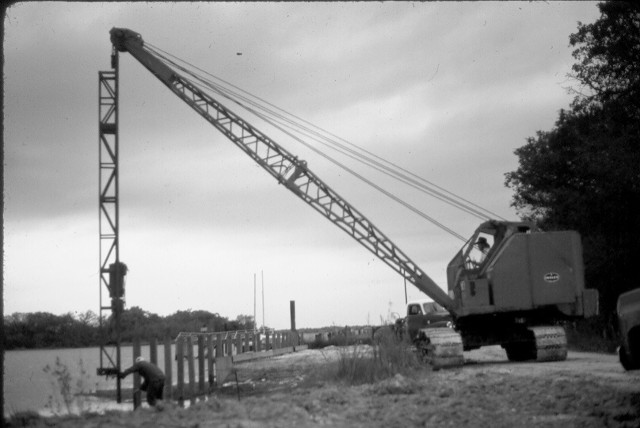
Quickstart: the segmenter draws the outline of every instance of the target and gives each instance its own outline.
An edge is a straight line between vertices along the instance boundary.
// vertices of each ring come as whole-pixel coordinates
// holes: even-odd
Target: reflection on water
[[[20,411],[32,410],[46,416],[58,413],[67,414],[67,405],[60,392],[56,376],[44,371],[44,367],[56,368],[57,357],[61,365],[66,366],[71,376],[70,385],[73,393],[83,392],[92,395],[95,391],[116,390],[116,379],[97,376],[96,371],[99,365],[99,347],[95,348],[5,351],[4,410],[5,417]],[[123,404],[117,404],[114,400],[88,395],[77,396],[70,406],[72,412],[85,411],[97,412],[114,409],[131,410],[133,406],[130,397],[123,396]],[[123,347],[121,351],[123,369],[128,367],[133,361],[132,346]],[[158,365],[164,369],[164,346],[158,345]],[[122,381],[122,388],[126,390],[133,387],[133,376],[129,376]],[[149,346],[142,346],[142,355],[149,359]],[[177,363],[173,361],[173,374],[177,373]],[[175,355],[174,349],[171,355]]]

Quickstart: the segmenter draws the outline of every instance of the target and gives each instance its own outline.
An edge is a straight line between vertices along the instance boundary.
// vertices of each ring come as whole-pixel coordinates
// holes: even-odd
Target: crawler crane
[[[585,289],[580,235],[574,231],[542,232],[532,223],[489,220],[481,224],[465,244],[455,255],[447,267],[448,293],[444,292],[428,275],[361,213],[332,189],[308,168],[306,162],[302,161],[205,92],[166,63],[146,46],[140,34],[127,29],[113,28],[110,33],[114,51],[128,52],[173,92],[269,173],[281,184],[374,254],[404,278],[452,314],[454,328],[423,328],[415,335],[414,342],[427,361],[437,368],[463,365],[463,351],[489,345],[501,344],[510,360],[556,361],[567,359],[567,345],[565,332],[559,321],[590,316],[597,314],[598,295],[596,290]],[[476,254],[478,241],[488,242],[490,249],[480,257]]]

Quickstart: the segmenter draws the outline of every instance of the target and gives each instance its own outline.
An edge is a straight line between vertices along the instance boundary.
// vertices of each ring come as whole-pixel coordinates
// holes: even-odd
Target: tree
[[[240,330],[250,330],[254,329],[255,323],[254,324],[254,319],[252,315],[247,315],[241,314],[236,317],[235,323],[236,321],[237,325],[237,329]]]
[[[76,316],[77,320],[83,325],[89,326],[92,327],[96,327],[100,324],[99,323],[98,315],[94,312],[90,310],[85,311],[87,312],[76,314]]]
[[[579,61],[571,67],[574,73],[573,77],[589,90],[589,94],[582,94],[581,102],[601,104],[616,102],[622,105],[627,105],[631,113],[637,115],[640,109],[640,6],[637,2],[611,1],[598,5],[602,15],[595,23],[586,25],[579,23],[577,33],[570,35],[570,45],[578,48],[573,51],[573,57]]]
[[[519,169],[506,174],[505,184],[514,190],[513,205],[522,217],[537,220],[544,229],[574,229],[579,231],[583,238],[586,281],[588,286],[598,288],[601,298],[601,312],[611,320],[615,310],[615,301],[621,292],[638,286],[634,267],[636,255],[640,254],[640,112],[639,96],[640,68],[640,6],[630,2],[607,2],[599,5],[602,15],[594,24],[578,24],[578,32],[570,36],[570,44],[575,47],[573,55],[578,62],[573,66],[573,76],[587,92],[578,91],[570,110],[562,110],[552,130],[539,132],[514,152],[519,158]]]
[[[154,336],[158,337],[162,337],[161,332],[157,331],[161,322],[160,317],[157,315],[144,310],[137,306],[134,306],[123,311],[120,318],[121,337],[123,341],[127,342],[132,341],[136,337],[150,337]]]
[[[105,341],[114,341],[115,325],[113,316],[102,320],[104,326],[108,326],[101,332],[99,328],[100,320],[94,312],[88,311],[83,313],[56,315],[44,312],[28,313],[16,313],[4,317],[5,349],[67,347],[96,346]],[[253,318],[246,315],[239,315],[236,321],[230,321],[216,313],[200,310],[179,311],[165,318],[134,306],[123,311],[120,321],[121,338],[124,343],[131,342],[137,336],[142,339],[163,338],[168,332],[173,338],[181,332],[199,332],[205,325],[211,332],[228,330],[253,329]]]

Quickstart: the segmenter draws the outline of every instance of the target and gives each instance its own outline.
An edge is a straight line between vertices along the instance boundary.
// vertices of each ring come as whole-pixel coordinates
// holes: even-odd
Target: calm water
[[[96,376],[96,370],[99,365],[99,348],[95,348],[5,351],[4,406],[4,414],[9,415],[18,411],[33,410],[45,415],[50,415],[57,412],[66,413],[66,407],[60,393],[56,378],[43,370],[47,365],[55,370],[56,358],[67,367],[71,375],[71,386],[73,391],[93,392],[99,390],[116,389],[116,379]],[[77,399],[73,411],[98,411],[110,408],[129,410],[133,408],[131,397],[123,396],[123,403],[119,405],[113,400],[109,400],[83,396]],[[121,347],[121,352],[123,369],[133,364],[132,347]],[[158,345],[158,364],[164,371],[164,345]],[[130,375],[122,381],[122,388],[132,388],[134,376]],[[142,346],[142,355],[149,360],[149,346]],[[175,384],[177,369],[177,362],[173,361],[173,375]],[[195,363],[196,372],[199,364]],[[173,348],[172,355],[176,355]],[[197,355],[197,350],[193,352]]]

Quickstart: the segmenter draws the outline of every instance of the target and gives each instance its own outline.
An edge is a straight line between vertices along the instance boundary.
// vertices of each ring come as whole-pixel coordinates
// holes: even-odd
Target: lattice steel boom
[[[111,33],[111,41],[120,52],[128,52],[150,71],[174,93],[208,121],[282,184],[324,216],[348,234],[397,272],[434,300],[449,310],[454,311],[454,301],[406,255],[362,214],[341,197],[311,171],[308,169],[305,161],[300,160],[191,82],[164,63],[144,47],[144,42],[139,34],[127,29],[112,28]]]

